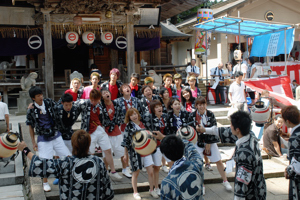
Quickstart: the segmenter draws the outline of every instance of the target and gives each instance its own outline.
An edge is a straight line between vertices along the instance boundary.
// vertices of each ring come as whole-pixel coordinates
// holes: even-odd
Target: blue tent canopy
[[[264,22],[252,19],[239,18],[233,17],[221,17],[219,18],[218,18],[203,22],[195,25],[195,28],[205,31],[218,32],[228,34],[241,35],[247,37],[253,37],[266,34],[273,33],[285,30],[291,28],[295,25],[289,24],[282,24],[271,22]],[[240,32],[239,30],[240,27]]]
[[[252,47],[251,56],[265,57],[266,56],[275,56],[281,54],[286,54],[290,52],[293,46],[294,40],[294,29],[295,25],[291,24],[287,24],[272,22],[262,21],[258,20],[227,16],[223,16],[194,25],[195,29],[200,29],[200,31],[216,32],[220,33],[238,35],[244,36],[247,38],[254,37],[254,41]],[[286,55],[285,58],[285,67],[286,65]],[[286,72],[286,67],[285,68],[285,74]],[[248,50],[248,44],[247,47]]]

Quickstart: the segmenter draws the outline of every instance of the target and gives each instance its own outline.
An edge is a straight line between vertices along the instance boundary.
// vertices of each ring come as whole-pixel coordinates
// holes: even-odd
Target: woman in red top
[[[151,159],[153,164],[152,155],[144,156],[142,156],[136,152],[132,146],[132,138],[134,133],[138,130],[145,129],[144,124],[139,120],[141,120],[141,116],[139,112],[136,108],[129,108],[126,113],[125,120],[126,125],[124,138],[122,144],[121,144],[125,149],[124,159],[127,159],[128,155],[129,154],[131,166],[132,168],[132,179],[133,195],[134,199],[141,199],[139,192],[138,194],[137,185],[137,180],[139,173],[142,168],[142,160],[147,159]],[[153,175],[153,165],[148,165],[150,166],[146,166],[146,168],[148,175],[148,180],[150,188],[150,193],[153,197],[158,198],[158,196],[154,190],[153,189],[154,176]]]
[[[73,101],[76,101],[78,96],[78,91],[81,85],[81,83],[79,79],[77,78],[73,78],[71,82],[72,88],[73,89],[69,89],[65,91],[65,94],[68,93],[72,95],[73,99]]]
[[[192,95],[192,93],[190,89],[186,88],[184,88],[181,92],[181,99],[183,107],[189,112],[194,112],[195,110],[195,99]]]
[[[173,78],[171,74],[168,73],[163,76],[163,81],[164,83],[162,87],[166,88],[169,92],[169,96],[172,97],[172,96],[176,96],[177,93],[175,89],[171,87],[172,82]]]

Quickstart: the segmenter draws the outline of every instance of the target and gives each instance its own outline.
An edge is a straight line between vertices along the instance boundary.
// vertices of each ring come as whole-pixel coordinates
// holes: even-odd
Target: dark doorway
[[[71,69],[71,72],[76,71],[82,73],[84,77],[88,77],[89,75],[89,68],[88,64],[89,54],[89,46],[88,46],[84,44],[80,44],[82,45],[78,45],[73,49],[71,49],[66,46],[60,48],[53,51],[53,56],[54,62],[53,60],[54,66],[54,77],[57,78],[57,76],[62,77],[64,77],[64,70],[67,69]]]

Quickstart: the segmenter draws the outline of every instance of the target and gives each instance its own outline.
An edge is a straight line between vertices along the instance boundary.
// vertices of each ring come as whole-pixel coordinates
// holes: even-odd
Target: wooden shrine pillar
[[[45,21],[43,25],[44,39],[45,59],[44,76],[44,80],[46,92],[46,97],[49,98],[54,99],[54,87],[53,68],[53,59],[52,40],[51,27],[50,12],[52,11],[44,10],[43,11],[44,19]]]
[[[130,78],[131,74],[135,72],[135,58],[134,39],[134,22],[133,11],[127,11],[127,17],[126,30],[127,48],[127,72],[128,82],[130,82]]]
[[[159,48],[157,49],[155,49],[154,52],[154,65],[161,65],[161,49]]]

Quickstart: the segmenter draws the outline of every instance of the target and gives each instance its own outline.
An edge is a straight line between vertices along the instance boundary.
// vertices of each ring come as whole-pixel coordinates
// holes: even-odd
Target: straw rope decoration
[[[101,27],[103,32],[111,32],[115,38],[119,36],[126,36],[126,24],[113,24],[115,25],[109,24],[84,24],[79,27],[73,24],[64,24],[52,23],[52,37],[56,39],[60,39],[64,38],[66,33],[70,31],[78,32],[79,28],[81,29],[81,33],[88,31],[93,32],[96,36],[96,40],[100,40],[101,36]],[[0,27],[0,34],[2,38],[28,38],[33,35],[43,36],[43,27],[39,27],[29,28],[28,26],[23,28],[17,27]],[[133,32],[138,34],[138,38],[150,38],[161,37],[161,28],[157,27],[154,29],[148,29],[147,27],[141,28],[143,27],[136,27]]]

